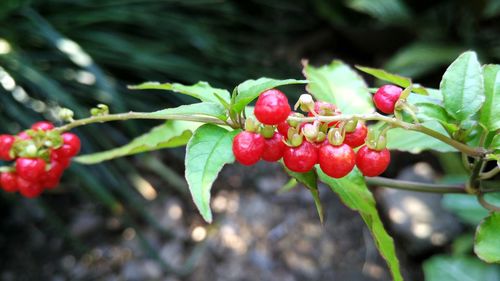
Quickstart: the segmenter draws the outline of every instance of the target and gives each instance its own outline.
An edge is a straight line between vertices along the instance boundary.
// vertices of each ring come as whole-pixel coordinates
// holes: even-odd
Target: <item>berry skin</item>
[[[305,140],[300,146],[296,147],[286,147],[283,156],[283,160],[285,165],[288,169],[292,171],[301,173],[310,171],[314,166],[317,162],[318,156],[318,150],[316,146]]]
[[[32,138],[24,131],[23,131],[19,133],[18,133],[17,137],[22,140],[28,140]]]
[[[344,143],[347,144],[353,148],[355,148],[364,144],[367,136],[368,131],[366,126],[362,123],[358,122],[356,127],[354,131],[345,134]]]
[[[44,160],[40,158],[18,158],[15,165],[17,174],[19,178],[22,178],[28,181],[37,182],[45,172],[45,168],[46,164]]]
[[[390,162],[390,153],[388,149],[384,149],[380,151],[370,149],[365,145],[359,149],[356,155],[356,165],[365,177],[366,176],[373,177],[382,174],[387,168]]]
[[[270,89],[261,93],[256,103],[254,111],[255,117],[262,123],[268,125],[276,125],[286,120],[290,114],[291,110],[288,100],[285,94],[278,90],[274,89]]]
[[[80,140],[78,136],[72,133],[63,133],[61,136],[63,140],[63,145],[59,148],[52,151],[52,153],[55,153],[54,158],[57,159],[66,158],[70,158],[76,155],[77,155],[80,150],[81,146],[81,144]]]
[[[15,137],[11,135],[7,135],[3,134],[5,135],[0,135],[0,160],[8,161],[13,160],[13,158],[10,154],[10,151],[15,141]]]
[[[262,155],[262,159],[269,162],[273,162],[277,161],[282,158],[286,146],[283,142],[283,137],[280,133],[276,132],[275,132],[273,136],[269,139],[265,139],[265,143],[264,150]]]
[[[265,141],[263,136],[257,133],[244,131],[237,134],[234,139],[232,149],[236,159],[241,164],[249,166],[257,163],[260,159],[264,151],[265,145]]]
[[[19,192],[25,197],[29,198],[33,198],[37,197],[42,193],[43,189],[43,188],[39,182],[35,182],[24,179],[20,177],[17,177],[17,184]]]
[[[54,125],[50,122],[46,121],[41,121],[34,123],[31,127],[31,129],[36,130],[45,131],[49,131],[53,129],[54,129]]]
[[[289,128],[291,127],[286,120],[282,122],[280,122],[277,126],[277,130],[280,134],[286,138],[287,137]]]
[[[399,98],[402,92],[402,88],[392,85],[385,85],[380,87],[374,95],[373,98],[376,107],[383,113],[390,114],[394,113],[394,109],[395,105]]]
[[[58,185],[65,168],[60,162],[56,161],[52,161],[50,169],[41,177],[41,182],[42,186],[48,189],[50,189],[54,188]]]
[[[7,192],[14,192],[18,190],[17,181],[17,177],[15,173],[11,172],[3,172],[1,173],[0,174],[0,184],[3,190]]]
[[[356,156],[352,148],[348,144],[343,144],[336,146],[329,144],[325,144],[320,147],[318,155],[318,161],[322,171],[329,176],[335,178],[341,178],[345,176],[351,172],[355,165],[355,160]]]

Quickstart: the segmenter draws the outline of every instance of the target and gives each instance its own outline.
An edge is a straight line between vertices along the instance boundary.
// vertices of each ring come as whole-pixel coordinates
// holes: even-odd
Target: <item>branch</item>
[[[214,117],[193,115],[168,115],[164,114],[160,115],[155,115],[150,113],[138,112],[131,112],[126,113],[112,114],[94,116],[82,119],[76,120],[70,123],[57,128],[54,131],[62,132],[70,130],[77,127],[94,123],[102,123],[112,121],[120,121],[134,119],[145,119],[168,120],[180,120],[197,122],[218,124],[219,125],[229,125],[221,120]]]
[[[483,156],[487,153],[487,150],[481,147],[471,147],[467,145],[450,138],[447,136],[424,126],[420,124],[414,124],[402,121],[393,117],[386,116],[376,113],[372,113],[370,114],[346,114],[334,116],[299,117],[291,116],[287,119],[290,120],[300,122],[312,122],[318,120],[323,122],[342,121],[356,119],[368,121],[370,120],[375,121],[381,121],[407,130],[416,131],[428,135],[441,141],[472,157]]]
[[[382,177],[365,177],[367,184],[403,190],[413,191],[417,192],[440,193],[457,193],[466,194],[465,185],[434,184],[400,180],[391,179]]]

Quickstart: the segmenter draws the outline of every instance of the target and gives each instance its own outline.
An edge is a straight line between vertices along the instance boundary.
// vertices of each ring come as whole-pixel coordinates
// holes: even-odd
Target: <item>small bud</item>
[[[323,132],[319,132],[317,136],[315,141],[318,143],[322,143],[326,138],[326,134]]]
[[[74,112],[71,110],[67,108],[61,108],[58,113],[58,117],[62,120],[67,122],[71,122],[75,120],[73,118],[74,116]]]
[[[309,94],[302,94],[299,98],[297,102],[294,107],[295,111],[299,106],[301,110],[305,112],[311,112],[315,113],[314,110],[314,102],[313,97]]]
[[[296,147],[300,146],[302,144],[303,140],[303,136],[299,134],[295,134],[292,136],[293,137],[289,139],[291,146]]]
[[[386,148],[387,143],[387,139],[386,135],[382,134],[381,134],[378,139],[375,148],[375,150],[380,151]]]
[[[31,143],[25,147],[24,152],[27,157],[32,157],[36,156],[37,152],[37,148],[35,144]]]
[[[344,136],[339,128],[333,128],[329,130],[328,135],[328,139],[329,143],[335,146],[338,146],[342,144],[344,140]]]
[[[107,105],[103,104],[98,104],[96,107],[91,109],[90,112],[92,116],[97,116],[108,115],[109,113],[109,108]]]

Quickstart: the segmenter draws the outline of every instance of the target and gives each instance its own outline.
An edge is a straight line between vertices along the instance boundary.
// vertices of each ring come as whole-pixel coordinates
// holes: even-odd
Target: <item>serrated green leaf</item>
[[[195,122],[181,121],[176,120],[172,121],[168,121],[160,126],[155,127],[150,131],[136,138],[129,143],[123,146],[106,151],[79,156],[73,159],[77,162],[83,164],[94,164],[120,157],[131,155],[148,151],[157,150],[167,148],[182,146],[186,144],[192,135],[192,131],[201,125]]]
[[[481,109],[480,114],[480,122],[490,131],[494,131],[500,129],[500,65],[484,65],[483,68],[484,85],[485,97],[485,101]]]
[[[360,66],[356,65],[355,67],[360,70],[377,78],[381,80],[386,81],[399,86],[405,88],[409,87],[412,83],[410,78],[390,73],[382,69]],[[412,92],[424,95],[428,95],[427,91],[424,87],[413,85]]]
[[[169,108],[149,113],[148,114],[153,118],[164,118],[168,120],[169,116],[178,115],[184,116],[189,115],[201,115],[212,116],[222,120],[227,120],[226,110],[220,103],[208,102],[202,102],[193,104],[183,105],[173,108]]]
[[[317,184],[317,176],[315,172],[311,171],[304,173],[297,173],[290,170],[284,166],[285,171],[292,177],[305,186],[310,192],[313,198],[318,214],[321,223],[324,224],[324,209],[319,196],[319,192]]]
[[[240,112],[250,103],[260,95],[264,91],[281,86],[285,85],[298,84],[303,84],[308,82],[304,80],[288,79],[284,80],[280,80],[263,77],[256,80],[248,80],[240,84],[236,88],[236,94],[232,108],[235,112]]]
[[[374,109],[370,93],[364,80],[349,66],[338,60],[334,60],[330,64],[319,67],[315,67],[307,64],[304,65],[303,72],[309,82],[307,89],[316,99],[332,103],[336,105],[343,113],[350,114],[357,114],[373,112]]]
[[[462,54],[449,66],[444,74],[440,84],[440,89],[443,96],[444,106],[449,115],[460,121],[471,119],[474,114],[478,112],[485,100],[483,81],[482,74],[482,70],[475,52],[470,51]]]
[[[348,207],[359,212],[372,234],[377,248],[387,263],[394,281],[399,281],[403,280],[402,276],[400,272],[399,263],[395,249],[394,241],[385,229],[378,213],[374,197],[367,187],[363,177],[356,167],[350,174],[343,178],[339,179],[332,178],[323,173],[320,168],[316,168],[320,180],[330,186],[333,191],[338,194],[343,203]]]
[[[234,137],[238,132],[237,130],[229,131],[221,127],[211,124],[205,124],[197,129],[188,143],[186,150],[185,167],[186,165],[185,175],[193,200],[204,220],[210,223],[212,220],[212,213],[210,209],[210,191],[213,183],[224,165],[230,163],[234,162],[234,156],[232,150],[232,142]]]
[[[500,240],[498,238],[500,231],[500,213],[496,212],[492,212],[486,219],[485,218],[477,228],[475,238],[474,251],[477,255],[480,258],[486,262],[491,263],[500,263]]]
[[[185,85],[177,83],[167,83],[151,82],[147,82],[137,85],[132,86],[128,86],[129,89],[138,90],[151,89],[162,90],[166,90],[187,95],[191,96],[198,99],[202,101],[209,102],[220,103],[216,95],[216,94],[229,104],[230,100],[230,94],[226,89],[213,88],[208,82],[201,81],[193,85]]]
[[[453,152],[457,150],[447,144],[425,134],[418,132],[405,130],[401,128],[396,128],[388,131],[387,134],[387,147],[392,150],[396,150],[405,151],[413,153],[418,153],[425,150],[433,150],[441,152]],[[441,126],[438,122],[435,121],[423,122],[422,125],[429,128],[444,134],[446,134],[445,130]]]
[[[500,280],[500,271],[498,266],[487,265],[474,257],[466,256],[451,256],[439,255],[425,261],[423,266],[425,278],[426,281],[496,281]]]

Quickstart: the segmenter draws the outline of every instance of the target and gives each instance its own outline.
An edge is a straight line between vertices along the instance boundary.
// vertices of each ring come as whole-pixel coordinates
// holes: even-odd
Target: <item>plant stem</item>
[[[500,168],[497,166],[487,172],[481,173],[479,177],[481,180],[488,179],[489,179],[493,177],[500,172]]]
[[[169,120],[179,120],[199,122],[207,123],[211,123],[221,125],[228,125],[223,121],[214,117],[205,116],[189,115],[178,115],[158,114],[156,115],[152,113],[136,112],[131,112],[115,114],[110,114],[90,117],[82,119],[76,120],[75,121],[57,128],[56,127],[55,131],[62,132],[70,130],[77,127],[94,123],[102,123],[112,121],[120,121],[134,119],[146,119]]]
[[[413,191],[417,192],[440,193],[467,193],[464,185],[435,184],[428,183],[424,183],[408,181],[391,179],[382,177],[365,177],[367,184],[403,190]]]
[[[481,147],[471,147],[467,145],[450,138],[447,136],[424,126],[420,124],[414,124],[402,121],[395,118],[386,116],[376,113],[372,113],[370,114],[349,114],[333,116],[300,117],[290,116],[288,120],[300,122],[312,122],[317,120],[323,122],[342,121],[354,119],[380,121],[408,130],[415,131],[428,135],[441,141],[472,157],[483,156],[487,153],[487,150]]]

